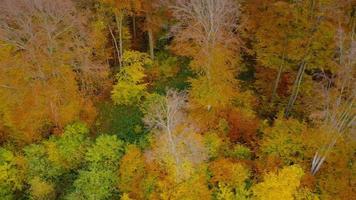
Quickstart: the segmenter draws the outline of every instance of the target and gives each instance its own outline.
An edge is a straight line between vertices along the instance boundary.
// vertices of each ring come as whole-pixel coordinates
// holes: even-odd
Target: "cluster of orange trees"
[[[350,0],[135,0],[0,0],[0,200],[24,199],[45,200],[50,199],[85,200],[128,199],[197,200],[289,200],[354,199],[356,195],[356,39],[356,3]]]

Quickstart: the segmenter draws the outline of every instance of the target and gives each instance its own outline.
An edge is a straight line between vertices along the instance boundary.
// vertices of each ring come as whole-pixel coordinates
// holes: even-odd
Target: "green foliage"
[[[83,163],[85,153],[87,148],[90,143],[88,139],[88,135],[89,130],[84,124],[80,123],[74,123],[74,124],[67,126],[62,136],[53,136],[47,141],[37,144],[30,145],[24,148],[24,152],[28,167],[28,175],[31,177],[35,177],[37,176],[44,180],[57,180],[60,176],[69,171],[80,167]]]
[[[44,180],[53,180],[57,178],[64,173],[64,169],[61,165],[57,165],[54,163],[49,159],[46,147],[42,144],[32,144],[32,145],[25,147],[24,150],[25,157],[28,167],[28,172],[27,172],[29,177],[33,177],[37,176]]]
[[[90,148],[88,150],[86,154],[85,159],[88,163],[89,168],[92,169],[108,169],[113,170],[117,169],[119,162],[120,158],[123,156],[124,152],[124,142],[120,140],[114,135],[100,135],[96,140],[95,144]]]
[[[162,51],[162,52],[157,53],[156,63],[150,68],[148,73],[150,74],[151,79],[155,79],[154,80],[150,89],[151,90],[160,94],[164,94],[167,88],[170,88],[180,90],[184,90],[190,87],[189,79],[194,76],[193,73],[189,67],[189,59],[182,57],[174,57],[169,54],[169,52]]]
[[[146,132],[144,128],[144,125],[142,121],[143,115],[141,111],[138,106],[134,105],[130,106],[120,105],[114,105],[110,103],[104,103],[99,106],[100,110],[99,116],[96,125],[97,132],[102,133],[109,133],[115,135],[120,139],[126,142],[131,143],[137,143],[141,141],[145,140]]]
[[[71,170],[75,170],[82,167],[87,146],[90,144],[88,137],[88,129],[83,123],[75,123],[67,126],[62,136],[53,136],[49,139],[40,143],[27,146],[23,148],[24,157],[15,156],[12,152],[4,149],[0,149],[0,188],[2,195],[6,194],[10,197],[12,193],[22,190],[25,183],[26,183],[30,186],[29,193],[31,199],[53,199],[55,191],[55,183],[70,182],[70,176],[67,176]],[[66,185],[60,189],[65,190]],[[66,180],[63,180],[64,176]]]
[[[204,138],[204,144],[207,149],[210,160],[211,159],[217,158],[219,156],[222,146],[224,143],[224,141],[222,139],[217,133],[213,132],[207,132],[209,133],[205,133]]]
[[[120,160],[124,153],[124,143],[120,140],[114,135],[100,135],[96,140],[94,144],[88,149],[85,155],[85,159],[87,162],[86,170],[80,170],[78,177],[74,182],[74,186],[75,190],[67,196],[67,199],[99,200],[103,199],[107,199],[113,196],[116,190],[117,180],[118,182],[118,176],[117,172]]]
[[[177,57],[172,56],[167,52],[161,51],[156,54],[156,60],[153,66],[154,66],[156,72],[160,80],[164,79],[177,76],[177,72],[179,72],[179,64],[181,64],[179,58]]]
[[[85,124],[81,123],[74,123],[74,124],[67,126],[64,131],[63,135],[57,138],[52,138],[53,144],[56,149],[52,149],[57,152],[49,152],[49,156],[53,153],[52,162],[59,161],[57,164],[64,165],[65,168],[69,169],[73,169],[77,168],[82,164],[85,153],[87,148],[90,143],[88,139],[88,135],[89,131]],[[58,157],[56,159],[56,153]],[[49,144],[48,142],[48,147],[50,147]]]
[[[236,159],[251,159],[252,154],[251,150],[247,147],[243,145],[237,144],[235,145],[234,145],[230,151],[226,152],[227,156],[229,156]]]
[[[110,170],[94,168],[94,169],[87,171],[80,171],[78,179],[76,179],[74,183],[75,191],[67,196],[66,199],[71,200],[99,200],[110,199],[113,195],[115,191],[115,187],[117,183],[117,174]]]
[[[151,61],[147,54],[134,51],[125,51],[123,58],[123,66],[120,71],[116,76],[117,81],[116,85],[114,85],[112,93],[112,99],[116,105],[133,105],[138,102],[139,102],[141,98],[145,95],[146,88],[146,84],[144,83],[145,73],[145,65],[150,65]]]
[[[23,188],[24,176],[23,178],[24,173],[19,167],[17,161],[18,163],[18,161],[14,154],[10,151],[3,148],[0,148],[0,199],[8,200],[13,199],[14,199],[13,193],[16,191],[20,190]]]

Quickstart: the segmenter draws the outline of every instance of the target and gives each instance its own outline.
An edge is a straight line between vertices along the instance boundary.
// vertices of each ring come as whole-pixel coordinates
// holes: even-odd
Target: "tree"
[[[256,185],[252,188],[255,199],[266,200],[274,199],[278,199],[293,200],[298,188],[300,185],[300,180],[304,173],[302,169],[298,165],[293,165],[284,168],[277,173],[279,174],[271,173],[264,176],[264,181]]]
[[[224,106],[230,102],[236,89],[234,76],[236,60],[232,57],[238,48],[238,42],[236,33],[238,14],[239,16],[238,4],[231,0],[224,0],[220,1],[212,0],[182,0],[174,2],[170,7],[172,12],[178,23],[172,30],[174,34],[173,50],[180,55],[192,57],[193,61],[190,66],[199,75],[196,80],[192,80],[192,98],[197,100],[197,105],[209,109],[217,105]],[[204,101],[210,101],[205,104]]]
[[[42,144],[33,144],[24,148],[24,152],[26,163],[28,167],[28,171],[27,173],[28,177],[35,178],[33,177],[38,177],[43,180],[48,181],[53,181],[65,173],[65,169],[61,165],[57,165],[57,163],[53,163],[49,157],[47,155],[47,151],[46,147]]]
[[[1,147],[0,150],[0,198],[3,199],[8,200],[15,199],[15,193],[22,190],[24,186],[25,179],[25,175],[24,166],[21,157],[15,156],[13,152],[8,150]]]
[[[124,145],[123,141],[119,140],[114,134],[113,136],[107,135],[100,135],[96,140],[95,144],[90,148],[88,150],[86,153],[85,159],[88,163],[90,169],[105,169],[116,170],[118,169],[119,161],[123,155],[124,153]]]
[[[177,166],[179,162],[179,160],[177,152],[176,145],[174,141],[173,131],[183,122],[184,116],[182,112],[182,108],[184,108],[186,99],[186,94],[183,92],[178,93],[178,92],[172,90],[168,90],[166,96],[161,96],[157,94],[153,94],[148,97],[145,104],[143,108],[144,117],[144,121],[146,125],[150,128],[155,128],[162,131],[167,134],[168,144],[170,151],[170,153],[173,157]]]
[[[207,175],[205,170],[201,167],[195,167],[194,170],[190,168],[189,170],[193,170],[194,171],[189,178],[184,181],[177,183],[175,181],[175,177],[166,176],[163,180],[158,180],[158,187],[156,192],[158,197],[161,199],[170,199],[174,200],[185,199],[211,199],[211,192],[208,187],[207,182]]]
[[[147,32],[148,36],[149,53],[152,60],[155,60],[154,47],[155,49],[155,38],[158,33],[162,27],[162,25],[165,19],[164,17],[167,17],[166,10],[167,10],[166,6],[161,4],[160,0],[142,0],[142,11],[145,18],[144,30]]]
[[[86,169],[80,170],[78,178],[74,182],[74,186],[75,190],[66,197],[69,199],[89,199],[93,200],[102,199],[106,199],[111,197],[115,194],[116,190],[116,186],[118,182],[117,171],[119,168],[119,162],[124,153],[124,143],[115,136],[105,135],[101,135],[96,139],[95,144],[88,149],[85,156],[85,159],[87,163]]]
[[[246,10],[250,11],[248,18],[250,19],[245,20],[244,26],[247,30],[247,34],[252,34],[247,42],[251,42],[253,45],[252,51],[256,54],[257,60],[259,64],[277,71],[274,83],[271,87],[271,93],[267,94],[268,100],[273,102],[283,74],[283,72],[293,71],[297,71],[291,91],[290,97],[285,109],[285,117],[289,116],[296,101],[303,87],[302,82],[303,78],[307,71],[320,70],[327,70],[334,71],[336,65],[332,58],[335,53],[335,44],[334,40],[335,32],[335,28],[330,19],[326,17],[329,10],[332,10],[331,1],[316,1],[312,0],[303,2],[295,2],[275,1],[269,2],[256,0],[252,2],[246,3]],[[265,82],[263,83],[269,85],[269,83]]]
[[[311,1],[306,4],[296,4],[296,18],[301,20],[299,21],[305,22],[299,27],[304,27],[304,30],[308,30],[302,32],[303,37],[302,41],[305,45],[302,56],[298,63],[299,69],[292,89],[292,93],[289,99],[289,101],[285,110],[285,117],[288,117],[295,102],[298,96],[300,88],[304,73],[307,68],[314,69],[321,67],[322,71],[327,69],[331,71],[335,71],[335,64],[331,58],[333,57],[334,53],[335,44],[334,40],[334,36],[335,32],[332,24],[328,21],[323,19],[323,15],[325,15],[325,10],[327,10],[328,2],[321,1],[318,5],[314,5],[314,1]]]
[[[84,163],[85,154],[90,144],[88,137],[88,129],[83,123],[76,123],[66,127],[62,136],[51,136],[49,139],[38,144],[33,144],[28,146],[23,149],[24,153],[24,162],[26,166],[26,183],[32,187],[29,190],[31,198],[38,199],[46,199],[51,198],[59,192],[57,187],[64,191],[69,188],[69,185],[62,185],[62,181],[73,181],[67,177],[72,177],[77,170],[85,166]]]
[[[307,132],[307,128],[305,124],[301,123],[295,119],[290,119],[286,120],[279,116],[275,121],[272,127],[268,127],[262,130],[264,132],[264,136],[261,142],[260,148],[263,156],[276,156],[281,159],[284,164],[300,163],[303,159],[303,153],[305,153],[302,135]]]
[[[116,175],[113,171],[105,169],[97,169],[97,168],[87,171],[80,171],[79,176],[74,183],[75,191],[65,198],[73,200],[77,199],[82,200],[86,199],[91,200],[103,200],[112,197],[115,190],[115,185],[117,184]]]
[[[145,188],[143,188],[143,182],[147,172],[144,158],[140,149],[133,145],[129,145],[126,149],[126,153],[120,161],[119,176],[118,187],[119,191],[134,199],[144,199],[144,192]]]
[[[155,143],[151,151],[146,154],[148,160],[156,161],[169,169],[174,169],[173,173],[177,182],[185,179],[191,175],[189,173],[185,174],[184,166],[196,166],[202,163],[207,157],[205,149],[203,145],[202,137],[194,132],[186,122],[184,110],[186,103],[186,92],[179,92],[172,90],[167,90],[166,96],[162,96],[157,94],[153,94],[147,98],[145,105],[143,108],[144,120],[147,126],[157,132],[155,139]]]
[[[177,52],[183,55],[191,56],[195,57],[203,53],[204,58],[208,58],[213,49],[219,46],[230,48],[236,48],[236,39],[234,31],[237,25],[237,18],[239,13],[237,4],[233,1],[229,0],[218,1],[214,0],[178,0],[170,6],[174,16],[179,22],[173,30],[175,34],[175,41],[183,44],[177,44],[176,48]],[[182,49],[180,45],[187,47]]]
[[[37,177],[35,177],[29,181],[31,186],[30,191],[30,195],[31,199],[42,200],[55,198],[55,192],[54,185],[45,181],[44,181]]]
[[[144,70],[145,70],[144,66],[151,64],[151,60],[148,58],[147,54],[142,53],[133,51],[126,51],[123,56],[123,66],[120,70],[120,72],[116,75],[117,83],[114,87],[112,91],[112,98],[114,102],[119,105],[123,104],[124,105],[132,105],[139,102],[145,94],[146,89],[146,85],[144,82],[145,75]]]
[[[321,77],[325,80],[321,84],[321,88],[323,100],[322,102],[323,108],[319,111],[319,115],[316,119],[324,130],[328,130],[333,136],[328,143],[323,146],[316,152],[312,161],[311,174],[316,174],[332,149],[336,144],[339,138],[349,134],[354,130],[356,118],[355,104],[356,100],[356,81],[355,72],[356,61],[355,57],[356,53],[355,36],[354,37],[356,23],[355,21],[350,25],[354,28],[346,35],[344,30],[340,27],[338,33],[339,59],[339,68],[334,77],[330,77],[324,72],[321,73]]]
[[[32,181],[28,182],[33,186],[36,191],[38,188],[40,193],[41,184],[45,184],[49,186],[48,191],[50,196],[51,186],[60,183],[62,178],[74,171],[79,169],[84,166],[84,162],[85,154],[90,143],[88,139],[88,129],[84,124],[76,123],[66,127],[63,136],[52,136],[49,140],[27,146],[23,149],[25,161],[27,168],[26,174],[28,179]]]
[[[85,153],[90,144],[89,135],[89,130],[85,124],[78,122],[67,126],[66,127],[63,134],[59,137],[54,137],[50,138],[48,142],[45,142],[46,147],[47,145],[49,159],[53,162],[64,167],[65,169],[69,170],[73,170],[82,167],[84,161]]]
[[[234,199],[247,199],[250,193],[247,189],[247,184],[245,183],[248,179],[250,175],[249,171],[243,164],[234,162],[234,161],[227,159],[222,158],[214,161],[210,163],[209,169],[212,174],[211,180],[210,180],[214,187],[215,193],[217,199],[227,199],[225,200]]]
[[[113,37],[118,56],[120,67],[123,65],[123,53],[124,55],[123,48],[123,42],[124,34],[123,30],[124,24],[124,20],[125,16],[130,15],[134,15],[135,13],[140,11],[142,6],[140,0],[101,0],[103,3],[108,5],[112,8],[115,18],[116,24],[119,34],[119,44],[117,48],[117,46],[115,37],[114,37],[112,31],[111,34]]]
[[[93,48],[86,33],[89,29],[85,27],[87,17],[80,17],[73,3],[69,0],[61,1],[36,1],[32,0],[28,1],[22,0],[10,1],[6,0],[0,2],[0,44],[6,48],[1,48],[0,68],[1,76],[0,84],[7,87],[0,87],[0,107],[1,117],[9,138],[14,139],[20,143],[29,143],[40,139],[44,136],[62,129],[68,123],[84,118],[90,122],[95,114],[95,110],[91,106],[91,100],[86,94],[92,94],[98,82],[94,81],[106,77],[106,65],[96,63],[91,60]]]
[[[169,135],[181,124],[183,123],[184,119],[184,114],[183,110],[186,106],[187,96],[185,92],[180,92],[173,90],[168,89],[165,96],[163,96],[156,94],[152,94],[148,96],[146,102],[142,108],[144,115],[144,121],[149,128],[154,128],[165,131]]]
[[[258,60],[262,65],[279,70],[272,90],[271,99],[275,97],[281,78],[282,72],[290,68],[295,62],[294,58],[299,58],[301,53],[300,48],[295,48],[295,41],[299,38],[295,36],[299,33],[298,29],[303,27],[298,25],[296,20],[294,18],[292,10],[294,6],[288,3],[280,1],[280,2],[271,3],[263,12],[264,17],[259,21],[259,25],[256,31],[256,42],[254,48]]]

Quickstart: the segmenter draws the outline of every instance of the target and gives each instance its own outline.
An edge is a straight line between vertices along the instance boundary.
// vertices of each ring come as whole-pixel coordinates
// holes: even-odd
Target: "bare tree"
[[[27,112],[22,115],[28,121],[22,120],[21,125],[15,124],[21,122],[13,120],[13,127],[26,136],[28,141],[40,138],[42,126],[49,124],[56,129],[61,129],[69,121],[79,118],[81,114],[83,118],[92,118],[92,112],[80,112],[87,109],[88,102],[104,89],[107,78],[107,65],[94,55],[95,47],[91,40],[94,36],[91,31],[87,15],[81,14],[71,0],[0,0],[0,44],[8,48],[9,55],[14,57],[0,59],[0,83],[1,103],[6,106],[9,116],[18,116],[18,109],[26,108]],[[87,97],[85,106],[83,96]]]
[[[89,30],[85,27],[88,22],[86,16],[80,14],[71,0],[52,1],[44,0],[2,0],[0,3],[0,40],[15,47],[17,51],[22,53],[31,64],[35,66],[36,70],[33,70],[33,79],[38,80],[48,80],[48,76],[58,76],[60,68],[64,66],[70,66],[78,75],[79,84],[83,90],[91,90],[93,85],[99,85],[98,80],[102,80],[100,75],[105,74],[107,67],[102,63],[95,62],[91,59],[92,53],[89,47],[90,43]],[[46,64],[51,66],[51,73],[45,73],[43,67]]]
[[[208,89],[209,93],[213,93],[217,96],[221,95],[221,91],[212,85],[220,78],[226,81],[227,88],[231,91],[236,91],[235,84],[228,84],[234,82],[230,75],[235,73],[235,55],[239,48],[239,38],[237,33],[239,13],[239,5],[237,1],[233,0],[176,0],[170,2],[168,6],[177,22],[172,28],[172,33],[174,37],[172,48],[176,53],[193,58],[190,67],[201,76],[195,80],[199,80],[197,85]],[[233,95],[224,98],[227,102],[218,100],[213,103],[202,104],[199,106],[205,107],[209,110],[216,105],[221,104],[225,105],[231,100]],[[206,96],[202,98],[210,98]],[[234,92],[229,93],[234,95]],[[197,91],[193,89],[192,92]]]
[[[168,90],[165,96],[158,95],[154,95],[147,100],[148,102],[143,110],[145,115],[144,120],[145,123],[149,128],[158,130],[158,134],[156,136],[158,147],[151,152],[153,159],[157,159],[157,157],[164,157],[167,153],[173,157],[176,170],[177,178],[181,179],[181,168],[184,161],[188,161],[194,164],[198,164],[206,159],[205,150],[202,144],[199,140],[199,136],[195,134],[191,127],[186,123],[184,110],[186,105],[187,95],[185,92],[179,92],[172,90]]]
[[[205,51],[220,45],[231,48],[235,46],[237,39],[236,35],[237,23],[239,12],[238,4],[232,0],[176,0],[170,7],[173,13],[174,17],[178,20],[178,24],[173,28],[173,32],[177,41],[191,41],[200,47],[204,51]]]
[[[177,155],[176,146],[174,142],[173,132],[177,126],[183,122],[184,118],[184,114],[182,110],[186,104],[187,96],[185,92],[179,92],[172,90],[168,90],[166,96],[162,96],[158,95],[152,96],[148,103],[144,109],[144,115],[145,113],[144,121],[146,125],[150,128],[155,128],[159,130],[163,131],[168,135],[168,139],[170,144],[171,152],[175,159],[175,163],[179,163],[178,157]]]
[[[165,96],[157,95],[153,95],[148,101],[144,110],[145,116],[144,121],[149,128],[156,128],[160,130],[164,130],[170,133],[180,124],[183,123],[184,118],[184,114],[182,111],[186,105],[187,97],[186,92],[178,92],[174,90],[168,89]]]
[[[61,1],[31,0],[3,0],[0,4],[0,39],[11,44],[12,44],[21,50],[29,50],[30,47],[37,46],[46,42],[47,46],[46,52],[50,53],[54,50],[55,40],[75,27],[79,28],[80,22],[75,16],[76,11],[74,6],[71,1],[67,0]]]

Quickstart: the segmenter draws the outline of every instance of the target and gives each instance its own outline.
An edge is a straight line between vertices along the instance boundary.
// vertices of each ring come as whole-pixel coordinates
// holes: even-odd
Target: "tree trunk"
[[[303,61],[298,71],[298,73],[295,81],[294,84],[291,96],[290,97],[288,104],[285,111],[285,115],[283,115],[287,118],[289,115],[292,108],[293,107],[296,100],[298,96],[300,87],[305,70],[307,64]]]
[[[152,29],[149,28],[148,31],[149,42],[149,46],[150,56],[153,61],[154,59],[154,42]]]
[[[278,71],[277,77],[275,81],[272,93],[271,99],[271,103],[273,103],[273,101],[276,95],[279,84],[281,77],[281,76],[283,69],[283,65],[281,64]]]
[[[133,13],[132,20],[133,25],[132,23],[133,26],[132,29],[133,27],[133,39],[135,43],[136,41],[137,34],[136,31],[136,18],[135,13]]]
[[[123,35],[122,31],[123,27],[122,28],[123,20],[123,14],[121,13],[119,14],[115,14],[115,18],[116,20],[117,26],[119,33],[119,47],[120,57],[119,59],[120,67],[122,67],[122,63],[123,47]]]
[[[120,56],[121,58],[120,53],[118,46],[117,41],[113,32],[110,26],[109,25],[109,30],[111,35],[113,39],[114,44],[117,55],[117,57],[119,61],[119,62],[121,65],[120,60]]]
[[[274,98],[276,95],[279,84],[283,70],[284,66],[285,53],[283,51],[282,58],[282,63],[280,65],[278,72],[277,77],[275,81],[272,93],[271,99],[271,103],[273,103]],[[285,46],[287,45],[286,43]]]
[[[179,164],[180,164],[179,161],[178,155],[176,149],[176,145],[175,145],[171,129],[169,123],[170,123],[168,120],[167,125],[167,132],[170,145],[170,146],[172,153],[173,158],[174,156],[176,171],[176,182],[178,182],[178,178],[180,173],[179,167],[180,169]],[[169,119],[168,117],[167,119]]]

